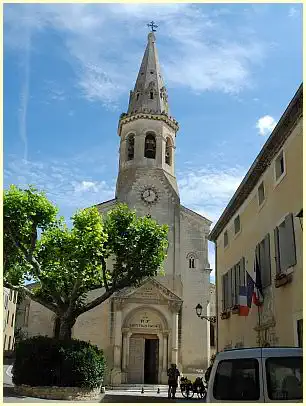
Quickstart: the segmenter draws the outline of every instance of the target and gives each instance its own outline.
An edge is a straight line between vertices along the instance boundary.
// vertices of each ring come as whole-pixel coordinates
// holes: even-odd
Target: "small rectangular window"
[[[228,233],[226,230],[224,233],[224,246],[225,248],[228,244]]]
[[[301,400],[303,393],[302,387],[303,385],[303,362],[302,357],[272,357],[266,359],[266,371],[268,395],[271,400]]]
[[[11,336],[9,336],[8,346],[8,350],[11,350]]]
[[[7,324],[9,323],[9,317],[10,313],[8,310],[7,315],[6,325]]]
[[[234,222],[234,226],[235,232],[236,235],[240,230],[240,217],[239,215],[235,218]]]
[[[13,327],[14,323],[14,318],[15,314],[13,312],[11,322],[11,327]]]
[[[3,347],[5,351],[6,349],[6,341],[7,337],[5,333],[4,338],[4,344]]]
[[[285,219],[275,230],[275,252],[277,273],[285,272],[291,267],[295,265],[297,261],[296,258],[295,233],[294,229],[293,216],[291,212]]]
[[[12,290],[10,290],[9,297],[10,300],[12,300]]]
[[[258,190],[258,204],[261,205],[265,199],[265,193],[264,184],[263,182],[259,185]]]
[[[210,345],[211,347],[215,347],[215,327],[212,322],[211,324],[210,322]]]
[[[259,400],[260,396],[259,371],[259,365],[257,359],[249,358],[240,358],[236,359],[231,359],[220,361],[218,364],[215,377],[213,389],[213,394],[215,399],[225,401],[252,401]]]
[[[282,175],[285,171],[285,166],[283,150],[276,159],[275,162],[275,177],[277,181]]]

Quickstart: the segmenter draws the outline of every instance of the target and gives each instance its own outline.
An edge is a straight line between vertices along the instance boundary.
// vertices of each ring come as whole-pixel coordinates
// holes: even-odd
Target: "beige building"
[[[17,297],[18,293],[15,291],[4,287],[3,290],[3,351],[12,351],[14,347],[15,340],[14,335],[15,324],[16,312]]]
[[[218,350],[237,347],[272,346],[302,346],[303,304],[302,293],[303,287],[302,264],[302,214],[303,194],[302,190],[303,150],[302,100],[303,90],[301,85],[291,102],[257,157],[209,236],[215,242],[216,262],[217,314]],[[263,306],[251,305],[248,316],[239,316],[239,287],[243,285],[251,292],[252,283],[246,284],[247,273],[256,281],[254,270],[255,254],[256,254],[260,271],[263,294]]]
[[[146,383],[150,384],[167,382],[167,370],[171,362],[176,363],[182,373],[192,377],[204,372],[207,367],[210,356],[210,322],[201,322],[196,315],[195,308],[198,303],[205,305],[205,312],[210,299],[210,266],[208,260],[208,237],[211,221],[181,205],[175,172],[175,148],[178,123],[169,113],[167,91],[163,82],[157,55],[155,36],[153,32],[148,35],[148,41],[134,89],[130,94],[128,111],[120,116],[118,131],[120,141],[119,158],[119,169],[115,199],[96,205],[101,213],[108,211],[118,202],[125,202],[140,215],[150,215],[161,224],[169,224],[169,246],[167,258],[164,265],[165,275],[145,281],[141,287],[126,289],[115,295],[103,304],[80,316],[73,329],[73,337],[89,341],[104,349],[107,359],[111,383],[117,385],[124,383]],[[23,328],[29,335],[42,334],[53,335],[54,315],[37,303],[29,302],[24,307]],[[92,292],[91,297],[102,293]]]

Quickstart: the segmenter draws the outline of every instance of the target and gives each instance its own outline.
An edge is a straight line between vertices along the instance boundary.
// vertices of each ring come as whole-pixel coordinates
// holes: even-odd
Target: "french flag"
[[[249,312],[250,309],[248,305],[247,294],[247,290],[246,286],[239,286],[239,316],[248,316]]]

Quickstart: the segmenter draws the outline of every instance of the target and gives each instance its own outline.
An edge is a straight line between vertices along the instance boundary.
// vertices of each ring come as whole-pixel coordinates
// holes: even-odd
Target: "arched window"
[[[132,160],[134,157],[134,135],[130,134],[127,139],[127,160]]]
[[[197,256],[194,252],[189,252],[191,253],[188,253],[186,257],[188,261],[188,265],[189,269],[196,269],[197,267],[197,261],[198,257]]]
[[[171,143],[170,138],[167,138],[166,144],[165,159],[165,163],[169,165],[171,165],[172,161],[172,147]]]
[[[189,259],[189,267],[190,269],[194,269],[195,267],[195,258],[191,257]]]
[[[144,156],[147,158],[155,159],[156,155],[156,140],[154,135],[152,134],[148,134],[145,139],[145,145]]]
[[[154,99],[154,94],[152,90],[150,93],[150,99],[154,100],[152,99]]]

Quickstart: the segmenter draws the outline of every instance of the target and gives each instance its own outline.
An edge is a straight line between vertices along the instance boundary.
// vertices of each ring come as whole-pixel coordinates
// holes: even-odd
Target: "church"
[[[139,215],[149,215],[161,224],[169,224],[169,246],[167,258],[164,265],[164,275],[151,279],[147,279],[139,288],[127,288],[115,294],[104,303],[79,317],[73,329],[73,337],[90,342],[103,348],[107,360],[108,370],[106,384],[116,385],[125,384],[167,384],[167,373],[170,363],[176,363],[181,373],[191,378],[202,375],[209,364],[210,352],[210,326],[208,321],[199,319],[194,308],[200,303],[203,307],[203,314],[210,316],[210,266],[208,260],[208,237],[211,221],[191,210],[181,205],[175,170],[175,159],[176,137],[179,127],[178,122],[170,115],[167,92],[163,79],[158,59],[155,34],[152,30],[149,34],[145,51],[134,88],[130,95],[127,113],[121,114],[118,126],[119,143],[119,169],[114,199],[96,205],[100,212],[105,213],[119,202],[125,203]],[[39,334],[52,336],[54,327],[54,314],[35,302],[25,301],[21,306],[18,325],[30,336]],[[91,292],[90,296],[97,296],[102,292],[98,291]]]

